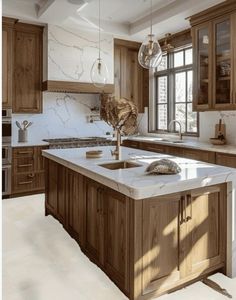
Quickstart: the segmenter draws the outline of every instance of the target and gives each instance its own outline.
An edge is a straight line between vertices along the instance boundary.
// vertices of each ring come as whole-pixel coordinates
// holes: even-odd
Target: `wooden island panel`
[[[215,271],[225,270],[226,258],[226,188],[225,184],[211,186],[190,191],[155,197],[149,199],[135,200],[47,159],[47,176],[46,215],[50,214],[60,221],[69,234],[78,242],[83,252],[107,274],[112,281],[132,300],[141,300],[150,299],[198,280]],[[62,202],[64,198],[64,206]]]

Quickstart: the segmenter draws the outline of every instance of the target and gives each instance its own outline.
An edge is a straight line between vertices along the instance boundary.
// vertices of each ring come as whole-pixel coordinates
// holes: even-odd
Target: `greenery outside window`
[[[168,125],[172,120],[176,120],[180,122],[182,126],[182,130],[185,135],[198,135],[198,113],[192,111],[192,93],[193,77],[192,46],[187,46],[189,47],[182,48],[170,53],[164,55],[161,63],[158,67],[155,73],[155,85],[156,89],[155,98],[155,127],[152,131],[161,132],[168,132]],[[176,132],[179,131],[179,125],[175,123],[171,128],[172,132]]]

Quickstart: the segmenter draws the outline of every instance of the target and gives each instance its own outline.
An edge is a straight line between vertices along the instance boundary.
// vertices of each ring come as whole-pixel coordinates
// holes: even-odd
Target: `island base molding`
[[[140,200],[135,200],[98,183],[51,160],[46,159],[46,192],[45,215],[51,215],[59,221],[67,232],[77,241],[81,249],[89,259],[102,269],[130,300],[146,300],[170,292],[203,278],[217,271],[226,272],[226,250],[227,188],[226,184],[220,184],[177,193]]]

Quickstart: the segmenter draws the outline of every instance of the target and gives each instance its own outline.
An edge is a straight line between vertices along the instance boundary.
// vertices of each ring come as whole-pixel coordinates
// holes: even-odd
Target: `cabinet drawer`
[[[192,149],[183,149],[183,157],[186,158],[197,160],[210,163],[215,163],[215,152],[205,151],[198,150]]]
[[[14,174],[29,172],[34,172],[35,167],[34,160],[33,156],[29,157],[14,157],[13,160],[13,170]]]
[[[15,175],[13,177],[13,185],[12,187],[13,193],[25,192],[29,192],[37,190],[43,190],[45,186],[45,184],[44,173],[42,172],[38,173],[31,173]]]
[[[34,155],[34,148],[32,147],[24,147],[20,148],[14,148],[13,151],[13,157],[33,157]]]
[[[220,153],[216,153],[216,164],[225,166],[233,168],[236,168],[236,155],[232,155]]]
[[[145,151],[150,151],[160,153],[167,153],[167,147],[163,145],[151,143],[141,142],[140,145],[140,149],[147,150]]]
[[[123,141],[122,145],[128,147],[132,148],[139,149],[139,142],[137,141],[136,141],[127,140]]]

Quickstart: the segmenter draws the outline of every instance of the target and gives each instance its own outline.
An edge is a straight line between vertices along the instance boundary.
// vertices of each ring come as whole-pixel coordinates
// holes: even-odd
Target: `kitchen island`
[[[122,162],[116,162],[111,156],[110,150],[114,147],[97,147],[105,153],[101,159],[86,159],[85,153],[90,148],[43,150],[43,156],[47,158],[46,194],[45,213],[53,216],[62,224],[65,229],[78,243],[85,254],[105,272],[130,299],[148,299],[176,289],[199,279],[219,270],[230,276],[236,275],[235,256],[235,203],[236,169],[233,169],[182,158],[140,150],[122,147]],[[160,158],[169,158],[177,162],[182,169],[181,173],[174,175],[146,175],[145,170],[148,164]]]

